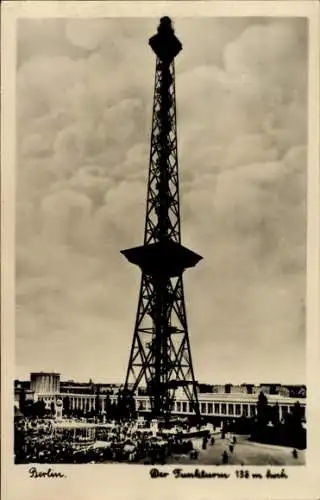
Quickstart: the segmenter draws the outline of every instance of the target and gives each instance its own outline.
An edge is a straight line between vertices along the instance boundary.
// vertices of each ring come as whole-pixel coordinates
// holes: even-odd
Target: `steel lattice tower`
[[[176,123],[175,78],[174,59],[182,49],[182,45],[175,35],[169,17],[163,17],[160,22],[156,35],[149,40],[149,44],[156,55],[156,64],[151,143],[144,242],[143,246],[125,250],[121,252],[130,262],[139,266],[142,272],[139,301],[133,339],[124,390],[135,392],[138,387],[146,387],[151,404],[152,416],[157,417],[170,415],[175,389],[182,387],[189,403],[189,408],[195,416],[199,417],[199,409],[196,383],[193,369],[187,323],[182,276],[185,269],[195,266],[202,257],[181,245],[179,199],[179,186]]]

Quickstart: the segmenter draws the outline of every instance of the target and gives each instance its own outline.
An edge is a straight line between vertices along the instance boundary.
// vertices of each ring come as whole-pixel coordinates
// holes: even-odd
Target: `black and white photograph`
[[[76,490],[63,489],[63,480],[75,475],[83,485],[79,498],[98,498],[93,485],[106,492],[103,473],[111,475],[110,492],[117,478],[114,467],[146,476],[156,488],[173,479],[207,479],[193,482],[195,498],[208,498],[204,493],[222,478],[234,478],[242,488],[255,479],[260,497],[263,480],[268,482],[270,498],[296,475],[315,487],[310,465],[315,464],[316,389],[310,373],[316,365],[317,325],[315,274],[319,271],[318,218],[309,209],[319,189],[317,173],[310,159],[317,159],[310,123],[312,62],[314,58],[310,17],[279,9],[266,15],[261,7],[238,16],[239,9],[215,9],[211,15],[188,14],[188,2],[153,2],[129,2],[118,2],[122,7],[95,6],[89,2],[46,2],[56,7],[56,16],[39,7],[37,15],[31,15],[33,2],[23,4],[14,24],[14,76],[11,90],[15,100],[10,116],[7,96],[2,102],[9,130],[2,137],[14,136],[12,157],[2,139],[2,267],[2,344],[7,350],[3,372],[11,396],[6,411],[10,439],[5,446],[6,459],[11,463],[11,500],[76,498]],[[29,479],[37,490],[19,488],[13,495],[13,472]],[[170,490],[171,499],[192,491],[184,488]],[[12,222],[7,222],[9,198],[12,205]],[[10,68],[2,73],[7,91]],[[103,475],[95,485],[95,470]]]
[[[306,231],[308,26],[306,18],[239,18],[173,19],[164,15],[158,19],[20,19],[17,24],[16,319],[16,379],[14,383],[14,459],[16,464],[97,463],[237,465],[305,465],[307,423],[306,350]]]

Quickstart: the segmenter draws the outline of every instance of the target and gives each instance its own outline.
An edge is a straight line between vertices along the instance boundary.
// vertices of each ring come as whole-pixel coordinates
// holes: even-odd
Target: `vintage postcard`
[[[317,2],[133,2],[6,2],[2,6],[2,218],[1,222],[2,336],[2,499],[11,500],[190,499],[233,498],[315,499],[320,497],[319,364],[319,7]]]

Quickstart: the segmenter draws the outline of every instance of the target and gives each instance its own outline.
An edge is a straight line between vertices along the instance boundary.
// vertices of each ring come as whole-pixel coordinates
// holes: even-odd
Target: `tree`
[[[117,420],[134,418],[136,415],[135,405],[135,401],[133,395],[131,391],[125,390],[119,390],[117,399],[112,406],[112,417]]]
[[[107,417],[108,418],[112,419],[113,417],[114,412],[113,409],[113,405],[110,398],[110,394],[108,393],[106,394],[105,405],[105,409]]]
[[[258,398],[257,405],[257,413],[254,425],[253,426],[251,437],[254,440],[262,441],[264,442],[268,433],[267,425],[269,421],[270,417],[270,410],[267,398],[263,392],[261,391]]]
[[[261,391],[258,398],[257,407],[257,418],[258,422],[261,426],[265,426],[268,423],[269,419],[269,411],[268,400],[265,394]]]
[[[298,430],[302,428],[302,411],[301,406],[299,402],[296,402],[293,407],[292,410],[291,422],[292,426],[295,430]]]
[[[69,396],[65,396],[63,399],[63,410],[66,415],[68,415],[70,412],[70,400]]]
[[[53,401],[52,400],[50,407],[52,416],[53,415],[55,414],[55,406]]]
[[[24,387],[22,387],[19,396],[19,407],[20,411],[24,414],[26,401],[26,393]]]
[[[34,415],[34,406],[35,406],[34,402],[30,400],[26,400],[24,406],[24,415],[27,417],[33,417]]]
[[[292,408],[292,411],[286,415],[284,427],[285,431],[286,438],[288,445],[301,449],[305,448],[306,444],[306,432],[302,425],[302,410],[299,402],[296,402]]]
[[[46,408],[45,403],[42,399],[40,399],[34,404],[33,411],[34,409],[34,414],[36,417],[43,418],[46,412]]]
[[[95,404],[95,415],[98,417],[101,413],[101,409],[102,409],[101,405],[100,394],[100,387],[101,386],[97,385],[96,393]]]
[[[279,425],[280,421],[280,417],[279,404],[277,403],[272,407],[271,408],[271,420],[274,426],[275,426]]]
[[[96,396],[95,405],[95,413],[97,417],[101,414],[102,407],[100,397],[100,395],[98,395]]]
[[[90,411],[90,405],[89,400],[87,400],[86,405],[86,413],[89,413]]]
[[[132,392],[128,390],[121,390],[123,391],[119,391],[118,395],[117,408],[118,418],[130,419],[135,418],[136,414],[135,401],[134,396]]]

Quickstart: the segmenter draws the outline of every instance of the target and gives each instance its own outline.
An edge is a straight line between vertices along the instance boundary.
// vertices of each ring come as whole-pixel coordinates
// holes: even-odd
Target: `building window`
[[[182,404],[182,412],[185,412],[183,413],[187,412],[187,404],[188,403],[184,402]]]
[[[213,412],[213,405],[212,403],[208,403],[208,414],[212,414]]]
[[[247,404],[243,404],[243,413],[242,411],[244,417],[248,416],[248,406]]]
[[[201,403],[201,413],[206,413],[206,403]]]
[[[222,414],[226,414],[226,404],[222,404],[221,407],[221,412]]]
[[[231,416],[232,414],[233,416],[234,410],[233,404],[229,404],[228,407],[228,412]]]
[[[193,402],[189,402],[189,412],[192,413],[194,409],[194,407]]]
[[[220,404],[218,403],[217,402],[214,406],[215,410],[214,410],[216,414],[219,414],[220,412]]]
[[[255,416],[255,405],[250,405],[250,414],[252,417]]]
[[[181,411],[181,402],[177,402],[176,405],[178,413],[179,412]]]
[[[236,413],[236,415],[240,415],[241,413],[241,406],[240,404],[236,404],[236,409],[235,407]]]
[[[282,414],[284,415],[288,413],[288,406],[281,406]]]

